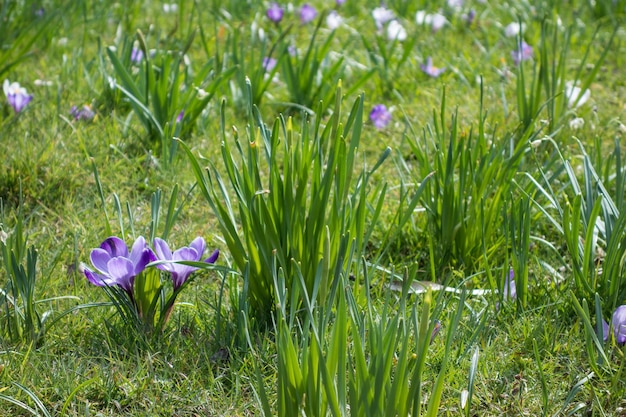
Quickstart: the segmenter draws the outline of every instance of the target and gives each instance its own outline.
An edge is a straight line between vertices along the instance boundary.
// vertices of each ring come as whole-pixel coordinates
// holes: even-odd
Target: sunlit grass
[[[22,84],[34,98],[19,115],[0,97],[0,166],[1,232],[12,232],[22,200],[23,226],[37,252],[36,306],[39,314],[78,308],[35,337],[0,335],[0,415],[252,415],[306,412],[317,416],[340,410],[339,414],[396,415],[407,410],[370,394],[372,380],[389,393],[421,359],[421,415],[622,415],[626,406],[625,348],[597,336],[599,314],[609,321],[615,307],[625,303],[623,237],[625,103],[623,1],[465,2],[458,11],[452,2],[425,4],[402,0],[386,1],[410,39],[389,41],[385,26],[378,32],[371,13],[379,1],[311,1],[321,21],[301,24],[297,1],[277,25],[265,16],[269,1],[176,1],[177,12],[165,12],[161,2],[42,1],[7,2],[0,6],[0,58],[0,76]],[[219,221],[196,182],[209,164],[214,175],[251,167],[221,154],[222,142],[247,149],[249,138],[260,139],[257,125],[275,126],[274,149],[285,153],[271,162],[276,183],[284,182],[298,160],[289,141],[311,138],[309,153],[321,173],[327,169],[328,142],[315,142],[313,129],[339,123],[347,140],[351,108],[362,92],[362,123],[351,172],[339,161],[332,173],[353,176],[329,192],[362,190],[362,198],[346,199],[322,219],[335,218],[327,232],[332,244],[326,246],[322,232],[310,243],[287,226],[281,233],[311,259],[298,265],[288,258],[272,265],[272,241],[257,242],[269,233],[261,221],[247,247],[261,247],[267,255],[254,274],[268,278],[263,320],[245,309],[246,254],[231,253]],[[141,345],[128,333],[112,307],[95,306],[109,300],[79,272],[93,247],[107,237],[107,229],[128,241],[151,232],[151,197],[158,188],[167,197],[177,185],[184,204],[168,235],[173,247],[184,246],[198,235],[222,251],[219,263],[235,272],[201,272],[180,298],[162,334]],[[133,104],[108,80],[125,72],[112,66],[110,53],[141,46],[137,31],[146,39],[145,51],[172,66],[124,67],[138,90],[149,93]],[[227,75],[183,132],[174,128],[179,106],[190,103],[209,63],[214,76]],[[391,280],[405,277],[442,284],[444,291],[434,293],[427,320],[411,322],[412,308],[420,319],[426,295],[391,292]],[[337,258],[342,230],[370,239],[359,243],[321,286],[326,261]],[[522,39],[534,48],[534,56],[517,69],[511,54],[521,38],[506,35],[507,24],[523,22]],[[577,78],[591,91],[587,103],[569,108],[561,87]],[[418,10],[445,15],[447,22],[439,31],[415,22]],[[367,117],[377,103],[391,110],[391,122],[379,130]],[[177,131],[199,165],[196,173],[186,152],[162,152]],[[404,337],[381,350],[375,335],[387,335],[395,317]],[[498,294],[513,267],[519,299],[506,301]],[[252,199],[269,197],[255,188],[271,176],[269,166],[259,165],[259,183],[246,184]],[[419,69],[429,56],[446,72],[432,79]],[[270,74],[258,67],[274,44],[278,67]],[[70,108],[91,105],[94,120],[74,120]],[[291,392],[286,372],[298,368],[307,380]],[[333,32],[326,26],[325,15],[335,9],[344,20]],[[172,77],[166,89],[145,83],[169,70]],[[371,171],[389,146],[391,153],[365,183],[358,173]],[[443,330],[430,342],[421,323],[434,327],[438,318]],[[0,307],[0,325],[16,314],[5,300]],[[184,85],[185,100],[163,102]],[[250,110],[246,76],[252,81],[252,99],[259,113]],[[262,219],[235,213],[232,224]],[[345,97],[336,104],[334,94],[339,78]],[[0,285],[5,291],[10,278],[2,264]],[[115,196],[122,202],[122,226],[117,219]],[[93,167],[99,172],[103,202],[96,186]],[[461,306],[462,314],[456,327],[452,317]],[[292,120],[274,123],[282,112]],[[290,45],[298,49],[297,58],[288,55]],[[332,137],[333,145],[342,144],[341,134]],[[461,397],[473,393],[463,409]],[[345,323],[345,339],[336,335]],[[433,399],[439,385],[442,402]],[[300,131],[308,119],[310,132]],[[619,232],[610,237],[606,225]]]

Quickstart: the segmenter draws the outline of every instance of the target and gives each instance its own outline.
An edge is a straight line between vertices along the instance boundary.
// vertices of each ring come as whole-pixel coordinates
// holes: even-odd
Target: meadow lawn
[[[0,212],[0,416],[503,416],[626,416],[626,141],[625,0],[454,0],[440,1],[314,0],[289,3],[254,0],[180,0],[170,3],[147,0],[4,0],[0,6]]]

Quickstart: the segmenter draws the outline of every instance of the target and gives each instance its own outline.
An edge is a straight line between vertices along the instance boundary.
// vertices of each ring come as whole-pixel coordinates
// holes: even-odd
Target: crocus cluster
[[[11,83],[7,78],[3,84],[3,89],[9,103],[16,113],[21,112],[30,102],[33,98],[33,95],[28,94],[25,88],[21,87],[19,83],[15,82]]]
[[[148,247],[146,240],[142,237],[137,238],[129,252],[126,243],[120,238],[113,236],[103,241],[99,247],[92,250],[90,256],[95,272],[84,266],[84,273],[89,282],[97,286],[117,286],[121,288],[129,295],[130,299],[134,301],[134,286],[135,278],[145,270],[150,263],[159,260],[164,262],[157,265],[157,268],[170,273],[174,289],[177,290],[197,268],[177,263],[179,261],[191,261],[198,262],[202,259],[206,246],[204,239],[200,237],[194,239],[188,247],[183,247],[173,252],[164,240],[155,237],[154,244],[155,251]],[[220,253],[216,249],[204,262],[209,263],[215,263]]]

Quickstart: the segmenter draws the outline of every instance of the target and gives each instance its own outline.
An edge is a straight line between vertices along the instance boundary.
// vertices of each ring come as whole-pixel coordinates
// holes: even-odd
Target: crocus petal
[[[112,257],[116,257],[120,256],[124,257],[128,257],[128,249],[125,242],[121,239],[117,237],[113,236],[103,241],[100,247],[109,253]]]
[[[116,283],[111,279],[103,275],[94,272],[86,268],[85,267],[84,273],[89,282],[90,282],[94,285],[98,286],[102,286],[115,285]]]
[[[111,259],[108,263],[108,271],[111,278],[118,285],[128,292],[132,291],[132,288],[135,276],[133,264],[129,259],[121,257],[117,257]]]
[[[216,249],[208,258],[203,261],[206,263],[212,264],[215,263],[218,258],[220,253],[219,249]]]
[[[622,344],[626,343],[626,305],[620,305],[615,311],[612,318],[612,324],[614,331],[615,336],[617,343]]]
[[[157,238],[154,239],[154,248],[156,252],[158,259],[163,260],[171,260],[172,258],[172,253],[166,241],[157,237]]]
[[[108,272],[108,268],[107,264],[111,258],[111,254],[105,250],[100,248],[92,249],[90,256],[92,264],[95,268],[101,272]]]
[[[176,250],[173,254],[172,259],[176,261],[198,261],[200,257],[195,249],[190,247],[183,247]]]
[[[154,253],[150,248],[145,248],[136,261],[132,261],[134,268],[134,274],[135,276],[141,273],[146,267],[150,263],[157,260],[157,258]]]
[[[144,250],[145,250],[147,245],[145,240],[142,235],[135,240],[135,241],[132,247],[130,255],[130,259],[133,264],[136,264],[140,258],[143,254]]]
[[[197,237],[190,243],[190,247],[194,249],[197,253],[197,258],[194,260],[200,260],[202,256],[204,253],[206,246],[205,240],[201,237]]]

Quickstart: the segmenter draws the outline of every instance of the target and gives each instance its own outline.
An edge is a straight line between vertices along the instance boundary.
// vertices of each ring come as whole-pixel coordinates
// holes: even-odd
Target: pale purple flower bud
[[[284,15],[284,9],[280,7],[277,3],[272,3],[270,7],[268,8],[267,12],[267,16],[271,21],[275,23],[279,23],[282,19]]]
[[[531,59],[533,55],[533,48],[524,41],[522,41],[518,48],[510,53],[514,61],[515,65],[519,65],[523,61]]]
[[[178,115],[176,119],[176,123],[178,123],[182,122],[182,121],[184,117],[184,113],[185,113],[183,109]]]
[[[265,72],[270,72],[275,68],[277,64],[277,60],[273,58],[269,57],[264,57],[262,61],[262,65]]]
[[[376,128],[381,129],[385,128],[391,120],[391,113],[387,109],[387,108],[384,104],[380,104],[374,106],[370,113],[370,119]]]
[[[315,8],[306,2],[301,8],[300,11],[300,19],[301,23],[305,24],[310,22],[314,20],[317,14],[317,12]]]
[[[504,301],[511,300],[515,300],[517,295],[516,292],[516,286],[514,278],[514,273],[513,269],[510,269],[509,276],[508,276],[506,281],[505,282],[503,293],[503,297]]]
[[[438,68],[433,65],[431,57],[428,57],[425,64],[421,64],[420,67],[423,72],[429,76],[435,78],[439,77],[446,69],[445,67],[442,68]]]
[[[346,0],[336,0],[336,4],[337,6],[341,6],[345,4]]]
[[[144,54],[142,50],[138,48],[133,47],[130,58],[131,62],[136,65],[139,65],[142,61],[144,57]]]

